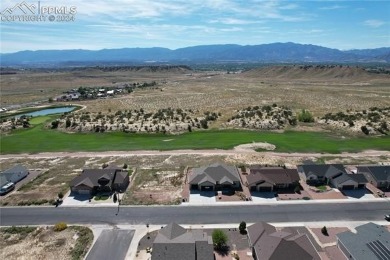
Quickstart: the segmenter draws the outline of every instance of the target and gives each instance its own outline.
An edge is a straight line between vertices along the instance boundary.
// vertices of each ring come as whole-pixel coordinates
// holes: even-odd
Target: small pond
[[[54,114],[60,114],[73,111],[73,110],[77,108],[78,107],[72,106],[67,106],[67,107],[49,108],[45,108],[37,111],[31,112],[26,113],[17,115],[17,119],[18,118],[22,116],[31,116],[33,117],[42,116]]]

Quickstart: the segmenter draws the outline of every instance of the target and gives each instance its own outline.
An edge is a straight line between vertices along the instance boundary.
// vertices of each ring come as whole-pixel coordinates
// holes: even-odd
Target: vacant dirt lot
[[[53,230],[53,227],[15,227],[10,228],[4,228],[0,229],[0,246],[2,259],[7,259],[11,260],[16,259],[55,259],[59,260],[78,259],[82,259],[91,245],[93,239],[93,235],[91,230],[85,227],[69,227],[62,231],[57,232]]]

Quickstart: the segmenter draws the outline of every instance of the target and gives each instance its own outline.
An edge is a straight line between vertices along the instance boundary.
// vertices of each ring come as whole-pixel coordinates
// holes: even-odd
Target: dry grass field
[[[221,72],[214,73],[177,70],[152,72],[144,71],[103,71],[96,69],[85,69],[57,72],[32,72],[26,71],[11,75],[2,75],[0,82],[2,86],[2,93],[1,106],[39,100],[46,100],[64,91],[81,86],[108,86],[113,84],[156,81],[159,89],[146,89],[138,90],[128,95],[112,98],[79,102],[87,106],[86,111],[96,112],[114,110],[138,109],[142,108],[149,111],[154,111],[168,107],[204,111],[221,111],[224,119],[231,117],[235,110],[253,106],[270,105],[274,103],[287,106],[297,110],[304,108],[310,110],[316,116],[321,116],[329,112],[344,111],[348,109],[357,110],[367,109],[372,106],[383,107],[390,106],[390,75],[370,73],[361,68],[343,66],[321,67],[308,67],[297,65],[293,66],[282,66],[264,67],[241,73],[228,74]]]

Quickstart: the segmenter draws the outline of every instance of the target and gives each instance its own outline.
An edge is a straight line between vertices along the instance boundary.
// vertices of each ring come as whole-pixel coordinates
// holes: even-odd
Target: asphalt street
[[[111,230],[105,230],[102,232],[93,246],[86,259],[87,260],[98,260],[117,259],[115,260],[125,259],[126,255],[135,232],[134,230],[122,230],[115,229]]]
[[[383,216],[390,213],[390,200],[375,202],[363,203],[337,203],[339,202],[312,204],[283,204],[261,205],[226,206],[158,206],[150,207],[146,206],[136,207],[131,207],[121,206],[119,212],[117,207],[12,207],[0,208],[0,225],[4,226],[17,225],[31,225],[54,224],[60,221],[64,221],[70,224],[106,224],[114,226],[120,224],[138,225],[147,224],[167,224],[171,222],[175,222],[181,224],[207,224],[230,223],[237,223],[241,221],[252,222],[262,221],[269,222],[314,222],[319,221],[323,222],[330,221],[376,221],[383,220]]]

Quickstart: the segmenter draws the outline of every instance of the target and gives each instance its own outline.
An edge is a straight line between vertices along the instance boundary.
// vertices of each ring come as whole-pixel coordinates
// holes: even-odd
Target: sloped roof
[[[12,181],[12,179],[17,178],[15,179],[20,179],[27,175],[28,173],[28,169],[22,165],[20,164],[18,165],[16,165],[11,168],[4,171],[0,173],[0,187],[4,186],[7,183]]]
[[[98,181],[103,178],[109,180],[108,184],[106,185],[111,186],[112,183],[115,176],[116,169],[110,169],[104,168],[106,169],[84,169],[80,175],[76,177],[70,182],[70,187],[74,187],[82,183],[84,184],[88,184],[91,188],[99,186],[99,182]]]
[[[2,172],[2,174],[9,174],[20,173],[20,172],[24,173],[28,173],[28,169],[27,168],[20,164],[14,166],[13,167]]]
[[[297,170],[293,169],[273,168],[256,168],[254,169],[250,169],[250,173],[247,177],[247,181],[249,185],[254,185],[259,183],[263,181],[273,184],[273,185],[283,183],[291,183],[298,182],[299,180],[299,176]]]
[[[249,237],[258,259],[263,259],[282,260],[287,259],[314,260],[320,260],[320,257],[312,244],[306,234],[298,234],[294,231],[290,229],[284,229],[280,231],[276,231],[276,228],[263,222],[260,222],[248,227],[248,235]]]
[[[315,175],[319,177],[325,177],[329,179],[330,179],[336,175],[342,173],[347,173],[343,165],[341,164],[321,164],[317,165],[299,165],[298,167],[302,169],[304,174],[307,176],[311,175],[311,174]]]
[[[114,184],[120,184],[124,182],[124,181],[127,177],[128,176],[128,172],[126,171],[124,171],[120,170],[122,171],[117,171],[116,176],[114,182]]]
[[[353,179],[351,178],[349,174],[343,174],[333,179],[332,180],[333,184],[337,186],[338,185],[342,184],[348,181],[351,181],[357,184],[357,182]]]
[[[181,260],[185,259],[192,260],[214,260],[213,245],[211,237],[201,230],[196,230],[188,231],[176,223],[172,223],[161,229],[153,244],[153,249],[152,260]]]
[[[186,233],[186,229],[175,223],[170,223],[170,224],[163,228],[159,233],[160,234],[167,238],[167,239],[172,240]]]
[[[358,183],[362,184],[362,183],[364,184],[368,182],[365,176],[363,175],[365,174],[350,174],[349,177],[354,180]]]
[[[189,184],[197,184],[202,183],[207,181],[214,184],[217,182],[221,183],[221,179],[222,180],[232,183],[236,181],[240,181],[240,179],[237,168],[234,166],[225,165],[225,164],[216,163],[208,166],[197,168],[192,168],[192,173],[189,178]]]
[[[336,235],[339,241],[348,251],[352,255],[353,259],[365,260],[384,259],[390,259],[389,247],[390,239],[390,232],[386,228],[371,222],[360,226],[356,228],[357,234],[350,231],[343,232]],[[377,257],[376,253],[382,254],[382,258]],[[381,244],[384,246],[377,246]],[[387,248],[387,254],[386,251],[386,246]]]
[[[358,166],[357,169],[358,173],[368,173],[377,181],[390,181],[390,166],[388,165],[377,165],[375,166]]]

